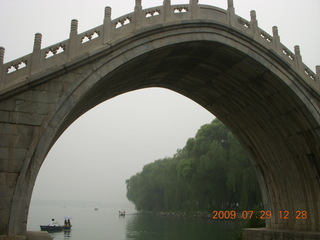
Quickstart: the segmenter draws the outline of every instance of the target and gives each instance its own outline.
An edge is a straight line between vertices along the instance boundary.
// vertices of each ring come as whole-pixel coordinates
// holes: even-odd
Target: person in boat
[[[50,223],[49,222],[49,226],[57,226],[57,222],[56,224],[55,219],[52,219]]]

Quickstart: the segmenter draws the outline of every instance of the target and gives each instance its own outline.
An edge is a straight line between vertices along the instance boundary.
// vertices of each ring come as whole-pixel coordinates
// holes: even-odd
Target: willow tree
[[[237,140],[232,134],[219,120],[215,119],[209,124],[202,126],[197,132],[195,137],[187,140],[185,147],[178,149],[175,155],[171,158],[161,159],[144,166],[142,172],[137,174],[126,181],[128,199],[133,202],[138,210],[159,211],[197,211],[201,210],[210,211],[217,209],[229,208],[233,206],[239,206],[245,209],[253,208],[261,203],[261,197],[257,179],[246,154]]]

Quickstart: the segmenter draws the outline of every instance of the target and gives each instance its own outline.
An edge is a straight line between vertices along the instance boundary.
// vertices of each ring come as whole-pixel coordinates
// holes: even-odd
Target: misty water
[[[32,204],[29,211],[28,225],[27,227],[28,231],[40,231],[40,225],[48,225],[52,217],[61,224],[63,224],[65,216],[72,216],[72,230],[63,232],[51,233],[53,240],[110,240],[177,240],[217,239],[218,240],[230,240],[239,228],[237,223],[230,221],[218,221],[202,219],[175,217],[169,217],[150,214],[144,214],[136,212],[131,204],[127,206],[125,216],[118,216],[119,208],[113,205],[99,207],[95,211],[96,205],[87,206],[79,204],[74,204],[74,206],[68,206],[48,204]]]

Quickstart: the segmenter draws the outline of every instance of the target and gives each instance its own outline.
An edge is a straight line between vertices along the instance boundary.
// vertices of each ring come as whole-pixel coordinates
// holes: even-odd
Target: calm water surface
[[[98,211],[94,211],[94,207],[65,207],[57,206],[31,205],[29,213],[28,225],[27,227],[28,231],[40,231],[39,225],[47,225],[52,217],[62,225],[64,216],[72,216],[72,230],[68,232],[51,233],[54,240],[62,239],[65,240],[130,240],[190,240],[207,239],[228,240],[232,239],[234,232],[238,230],[236,223],[228,221],[213,221],[201,219],[189,219],[174,217],[164,217],[156,215],[136,213],[133,208],[125,209],[127,214],[123,217],[118,217],[118,208],[112,207],[99,207]]]

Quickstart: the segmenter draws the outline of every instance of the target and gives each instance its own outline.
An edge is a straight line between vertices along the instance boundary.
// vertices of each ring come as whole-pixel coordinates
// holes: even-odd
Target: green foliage
[[[217,209],[230,208],[231,203],[238,203],[242,209],[251,209],[255,206],[261,203],[261,197],[257,179],[246,154],[235,137],[231,133],[219,120],[215,119],[211,124],[207,124],[201,127],[194,138],[189,138],[184,149],[179,149],[173,157],[159,160],[144,166],[142,172],[137,174],[126,180],[127,192],[127,198],[135,204],[137,210],[158,211],[210,211]]]

